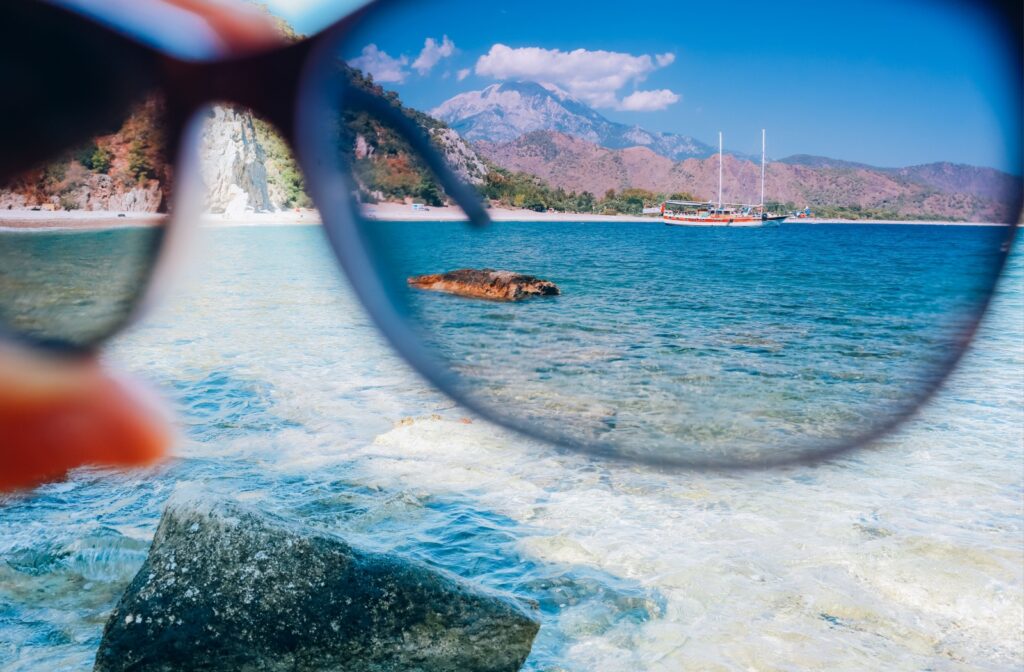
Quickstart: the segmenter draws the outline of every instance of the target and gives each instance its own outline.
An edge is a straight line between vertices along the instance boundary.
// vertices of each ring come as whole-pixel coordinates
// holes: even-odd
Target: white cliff
[[[222,106],[215,106],[204,123],[200,149],[202,178],[206,188],[206,209],[212,213],[241,214],[247,212],[262,212],[277,210],[271,199],[268,188],[266,154],[258,139],[251,114]]]

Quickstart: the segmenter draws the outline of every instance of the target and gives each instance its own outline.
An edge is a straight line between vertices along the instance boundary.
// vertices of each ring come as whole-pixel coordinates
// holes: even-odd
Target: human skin
[[[168,414],[162,411],[160,402],[139,383],[109,370],[94,356],[71,360],[50,358],[9,347],[0,349],[0,492],[21,490],[64,478],[70,470],[85,466],[128,468],[152,465],[167,456],[174,434]],[[282,38],[270,18],[235,0],[138,0],[139,12],[160,3],[173,5],[203,18],[220,41],[219,52],[228,57],[270,48],[280,43]]]

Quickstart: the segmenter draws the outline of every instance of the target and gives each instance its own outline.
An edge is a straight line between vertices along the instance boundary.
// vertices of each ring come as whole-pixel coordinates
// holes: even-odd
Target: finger
[[[237,55],[270,48],[282,44],[284,40],[281,32],[271,18],[265,13],[245,3],[229,0],[164,0],[166,3],[195,14],[204,20],[224,43],[229,55]]]
[[[95,363],[68,365],[64,372],[46,364],[27,371],[27,364],[13,364],[10,358],[4,360],[4,373],[0,377],[0,491],[23,489],[65,477],[69,470],[83,466],[114,467],[135,467],[153,464],[166,454],[172,435],[168,420],[157,410],[158,406],[138,385],[114,378]]]

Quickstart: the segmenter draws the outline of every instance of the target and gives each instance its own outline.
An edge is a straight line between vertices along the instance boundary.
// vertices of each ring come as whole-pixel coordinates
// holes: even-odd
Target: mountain
[[[820,156],[803,154],[798,154],[777,160],[780,163],[817,168],[877,169],[876,167],[866,164]]]
[[[895,169],[889,169],[891,173],[913,182],[944,192],[954,191],[966,193],[985,199],[1006,199],[1018,186],[1020,178],[994,169],[947,162],[934,163]]]
[[[938,162],[899,168],[885,168],[813,155],[794,155],[778,161],[782,163],[817,168],[865,170],[888,174],[909,184],[915,184],[943,193],[958,193],[967,194],[987,200],[1005,199],[1016,189],[1019,178],[995,169],[948,162]]]
[[[766,200],[823,210],[836,209],[847,215],[917,218],[966,219],[977,221],[1004,221],[1009,215],[1005,187],[1014,184],[1012,176],[995,171],[951,164],[932,164],[897,170],[873,168],[856,164],[819,165],[773,162],[767,166]],[[718,157],[672,161],[644,147],[609,149],[567,134],[550,131],[535,131],[508,142],[477,142],[476,147],[484,157],[503,169],[535,175],[557,189],[601,195],[610,189],[640,188],[658,193],[687,192],[700,199],[717,199],[718,181]],[[760,164],[727,154],[724,160],[723,199],[753,203],[760,199]]]
[[[688,136],[648,131],[640,127],[613,122],[559,88],[530,82],[507,82],[489,86],[482,90],[459,94],[430,111],[430,115],[444,122],[468,140],[498,143],[511,141],[531,131],[554,131],[612,149],[620,149],[639,146],[648,148],[656,154],[675,160],[692,157],[707,157],[714,153],[714,149]]]
[[[619,190],[635,187],[666,193],[676,190],[672,173],[675,162],[643,146],[612,150],[573,136],[553,131],[532,131],[510,142],[500,143],[476,142],[475,146],[482,155],[500,167],[537,176],[554,187],[560,187],[568,191],[585,192],[600,195],[611,189]]]

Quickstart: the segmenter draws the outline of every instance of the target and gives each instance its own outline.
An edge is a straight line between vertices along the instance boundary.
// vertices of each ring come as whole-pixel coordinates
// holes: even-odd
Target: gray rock
[[[148,558],[114,610],[104,630],[94,670],[202,670],[309,670],[458,672],[518,670],[526,658],[539,627],[537,606],[469,583],[455,576],[399,557],[360,550],[330,535],[294,527],[231,502],[180,491],[171,498],[160,523]]]
[[[436,148],[444,157],[449,167],[462,179],[472,185],[481,185],[490,171],[486,164],[474,148],[455,131],[449,128],[436,128],[430,130],[430,136]]]

